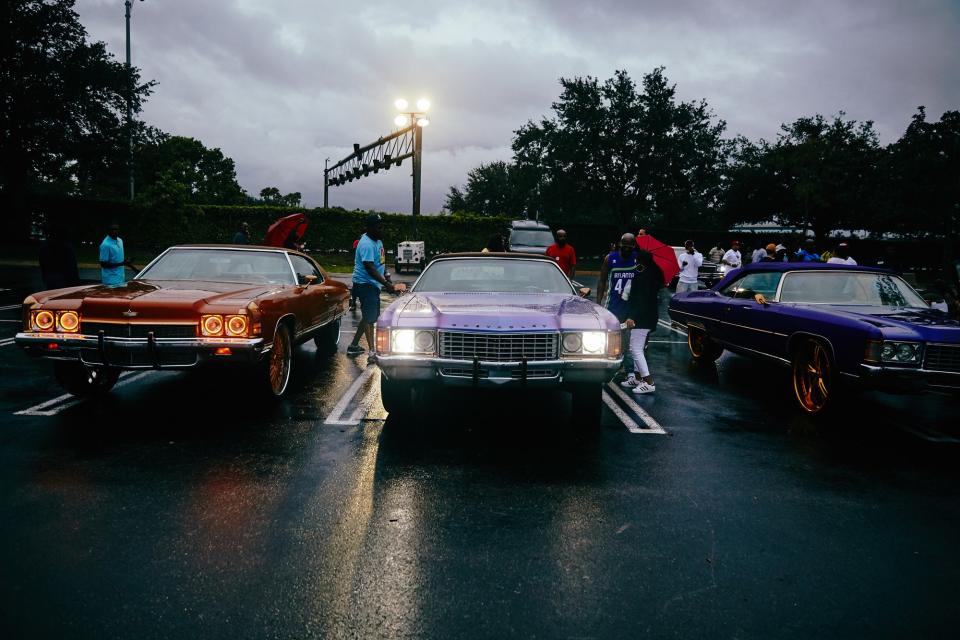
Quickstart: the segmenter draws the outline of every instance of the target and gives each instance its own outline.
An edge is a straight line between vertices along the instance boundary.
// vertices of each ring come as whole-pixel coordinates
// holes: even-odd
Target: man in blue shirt
[[[821,262],[821,256],[815,251],[815,244],[813,239],[807,239],[804,246],[796,252],[796,257],[797,261],[804,262]]]
[[[125,266],[136,270],[130,260],[125,259],[123,241],[119,237],[119,225],[115,223],[110,226],[107,237],[102,241],[99,250],[99,255],[101,270],[101,280],[104,285],[118,286],[125,284]]]
[[[372,352],[375,348],[374,330],[380,311],[380,291],[385,288],[389,292],[394,292],[394,286],[385,272],[385,254],[382,238],[381,227],[382,221],[379,215],[372,214],[366,218],[366,233],[361,236],[355,252],[355,267],[353,273],[353,292],[361,303],[361,320],[351,344],[347,348],[347,355],[358,355],[365,352],[359,344],[361,336],[366,336],[368,347]]]

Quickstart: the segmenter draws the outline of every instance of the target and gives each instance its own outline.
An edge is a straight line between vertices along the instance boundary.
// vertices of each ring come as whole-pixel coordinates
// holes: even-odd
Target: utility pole
[[[421,179],[422,157],[422,140],[423,126],[416,126],[414,133],[414,147],[412,167],[412,217],[413,233],[412,237],[415,239],[419,238],[417,221],[420,214],[421,206]]]
[[[128,156],[127,160],[129,193],[129,199],[133,201],[135,193],[134,185],[133,146],[132,100],[132,92],[134,88],[131,81],[128,89],[126,105],[126,125],[128,137]],[[129,76],[131,69],[131,49],[130,26],[132,0],[125,0],[126,38],[126,68]]]
[[[328,166],[329,162],[329,157],[325,158],[324,181],[324,194],[323,205],[325,209],[329,207],[329,189],[328,176],[329,170]]]

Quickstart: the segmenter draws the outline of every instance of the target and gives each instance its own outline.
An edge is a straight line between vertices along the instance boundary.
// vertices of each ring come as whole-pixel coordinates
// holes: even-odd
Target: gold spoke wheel
[[[829,405],[832,396],[833,382],[833,375],[832,366],[828,352],[823,344],[815,340],[807,340],[798,348],[794,357],[793,368],[793,386],[796,399],[804,410],[810,414],[818,414],[824,411]]]

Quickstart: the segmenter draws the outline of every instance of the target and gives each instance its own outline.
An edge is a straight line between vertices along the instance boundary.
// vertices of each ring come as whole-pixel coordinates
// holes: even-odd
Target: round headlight
[[[226,320],[226,331],[229,336],[242,336],[246,334],[247,326],[247,319],[245,316],[235,315],[233,316],[228,316]]]
[[[418,351],[425,352],[432,351],[434,347],[434,337],[432,332],[428,331],[417,331],[415,341],[416,350]]]
[[[897,358],[902,361],[910,361],[914,359],[916,354],[916,349],[915,345],[909,344],[899,344],[897,350]]]
[[[217,336],[221,334],[223,330],[223,320],[221,316],[217,315],[209,315],[202,318],[202,327],[204,335],[213,336]]]
[[[893,360],[897,352],[896,347],[892,344],[886,343],[881,346],[881,359],[886,360]]]
[[[395,330],[391,332],[392,343],[392,351],[396,353],[413,353],[415,346],[415,332],[412,330]]]
[[[76,332],[79,326],[79,317],[77,313],[73,311],[66,311],[59,314],[58,321],[61,330],[68,332]]]
[[[582,340],[580,334],[576,333],[568,333],[563,336],[563,341],[562,343],[564,351],[570,353],[579,353],[582,347]]]
[[[584,332],[582,340],[584,352],[593,354],[602,353],[605,349],[606,345],[606,341],[604,332],[591,331],[589,332]]]
[[[50,311],[42,310],[35,313],[34,318],[34,323],[36,328],[41,331],[49,331],[54,327],[55,319],[54,314]]]

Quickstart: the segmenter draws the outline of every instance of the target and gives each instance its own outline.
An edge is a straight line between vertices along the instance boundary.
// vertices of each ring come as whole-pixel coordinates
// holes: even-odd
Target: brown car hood
[[[114,287],[100,285],[58,293],[41,299],[43,304],[52,308],[79,310],[84,317],[128,319],[132,317],[143,319],[150,317],[160,318],[198,311],[208,305],[223,305],[240,309],[259,297],[282,288],[282,285],[254,285],[239,283],[196,281],[150,281],[132,280],[122,286]]]

